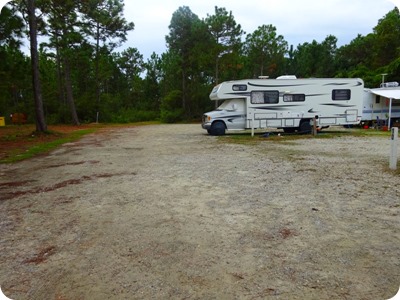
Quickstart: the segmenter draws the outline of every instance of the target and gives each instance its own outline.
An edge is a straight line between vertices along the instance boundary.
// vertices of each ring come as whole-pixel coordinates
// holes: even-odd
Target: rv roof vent
[[[269,79],[269,76],[260,76],[257,78],[262,79]]]
[[[383,87],[398,87],[399,85],[399,83],[397,82],[387,82],[385,83],[381,83],[380,87],[382,88]]]
[[[277,79],[296,79],[298,78],[294,75],[284,75],[277,77]]]

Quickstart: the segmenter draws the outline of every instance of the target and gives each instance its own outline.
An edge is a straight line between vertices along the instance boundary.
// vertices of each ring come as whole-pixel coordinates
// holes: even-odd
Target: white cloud
[[[388,0],[391,2],[400,9],[400,0]]]
[[[253,32],[258,26],[272,24],[277,28],[277,32],[285,37],[289,44],[297,45],[314,40],[321,41],[331,34],[337,37],[339,46],[348,43],[359,34],[365,35],[371,32],[381,18],[395,6],[388,0],[333,0],[317,1],[305,0],[301,1],[285,0],[267,0],[261,1],[255,0],[239,1],[217,0],[204,0],[191,3],[186,3],[180,0],[155,0],[140,2],[126,1],[126,8],[125,17],[136,24],[134,32],[130,33],[128,42],[124,47],[136,47],[147,59],[153,51],[159,54],[166,51],[165,42],[165,37],[169,32],[168,28],[173,13],[181,6],[187,6],[200,18],[206,18],[207,14],[214,15],[214,6],[223,7],[232,12],[237,22],[247,34]]]
[[[139,1],[125,0],[125,18],[130,22],[135,22],[135,29],[128,34],[128,40],[121,49],[129,47],[136,47],[147,59],[153,51],[160,54],[166,51],[165,36],[169,34],[169,26],[173,14],[180,6],[188,6],[192,12],[202,19],[207,17],[207,14],[214,15],[214,6],[223,7],[232,12],[236,21],[247,34],[252,33],[258,26],[272,24],[277,28],[277,32],[282,35],[289,44],[297,45],[314,40],[321,41],[331,34],[337,37],[339,46],[348,43],[359,34],[365,35],[371,32],[381,18],[393,8],[395,3],[400,3],[400,0],[326,0],[322,1],[310,0],[295,1],[291,0],[250,0],[242,1],[220,0],[205,0],[188,3],[182,0],[149,0]],[[5,5],[8,0],[0,0],[1,7]]]
[[[0,0],[0,13],[1,11],[1,10],[7,3],[11,1],[12,0]]]

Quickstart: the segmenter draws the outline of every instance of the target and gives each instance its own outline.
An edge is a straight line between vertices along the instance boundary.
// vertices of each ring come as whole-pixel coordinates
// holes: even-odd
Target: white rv
[[[286,76],[276,79],[252,79],[224,82],[214,87],[209,97],[213,100],[225,100],[215,111],[208,112],[203,115],[202,126],[210,135],[224,135],[226,130],[234,130],[272,128],[281,128],[286,132],[310,132],[312,127],[311,123],[314,117],[317,121],[317,127],[323,127],[333,125],[343,125],[358,124],[361,120],[363,105],[363,96],[364,84],[362,79],[339,79],[335,78],[323,79],[295,79],[295,76]]]
[[[365,89],[363,99],[363,106],[362,121],[371,125],[375,124],[382,125],[387,125],[389,126],[400,123],[400,88],[397,82],[390,82],[386,83],[382,83],[380,88],[370,89]]]

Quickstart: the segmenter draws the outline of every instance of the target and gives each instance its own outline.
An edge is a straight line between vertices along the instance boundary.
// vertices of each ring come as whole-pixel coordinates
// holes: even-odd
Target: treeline
[[[337,48],[337,37],[329,35],[321,42],[314,41],[301,43],[295,48],[287,43],[274,25],[261,25],[254,32],[246,34],[230,12],[224,8],[216,7],[213,13],[201,19],[187,7],[180,7],[173,13],[166,38],[167,51],[160,56],[154,53],[145,61],[137,48],[129,48],[121,52],[114,50],[126,42],[127,33],[135,26],[124,18],[124,0],[36,0],[37,31],[39,35],[45,37],[46,42],[39,44],[39,67],[44,114],[47,123],[116,122],[128,122],[160,119],[165,122],[199,119],[202,113],[213,108],[208,96],[214,84],[227,80],[257,77],[264,74],[272,78],[286,74],[293,74],[299,77],[361,77],[368,87],[377,87],[381,81],[381,74],[386,73],[389,81],[400,81],[400,16],[397,7],[389,12],[379,20],[372,33],[365,36],[358,35],[347,45]],[[35,122],[35,112],[32,89],[31,57],[22,52],[20,44],[28,39],[26,0],[21,0],[18,4],[12,1],[2,9],[0,20],[0,116],[8,116],[15,112],[27,113],[29,121]]]

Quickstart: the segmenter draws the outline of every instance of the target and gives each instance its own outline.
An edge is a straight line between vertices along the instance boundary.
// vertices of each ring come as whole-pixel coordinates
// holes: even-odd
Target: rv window
[[[350,100],[351,98],[351,90],[349,89],[334,89],[336,90],[332,90],[332,100]]]
[[[381,103],[380,102],[380,96],[378,95],[376,95],[375,102],[377,104]]]
[[[305,100],[305,94],[286,94],[284,95],[283,96],[283,101],[286,102],[304,102]]]
[[[251,93],[251,103],[254,104],[271,104],[278,103],[279,101],[279,91],[255,91]]]
[[[246,91],[247,89],[247,85],[233,85],[232,88],[233,91]]]

